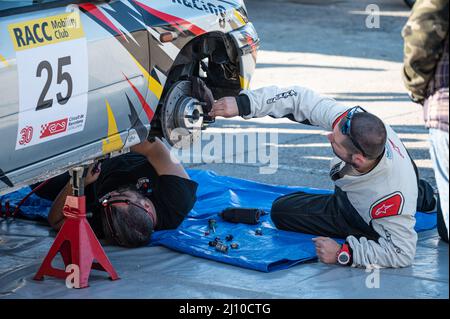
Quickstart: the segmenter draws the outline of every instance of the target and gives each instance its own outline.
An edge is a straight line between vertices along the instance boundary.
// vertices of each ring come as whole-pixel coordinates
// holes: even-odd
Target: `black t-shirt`
[[[179,226],[195,204],[196,198],[197,183],[188,179],[171,175],[158,175],[155,170],[145,157],[139,154],[133,153],[129,153],[121,156],[103,161],[101,168],[101,172],[96,182],[86,187],[85,192],[87,204],[87,210],[93,213],[93,217],[88,219],[93,229],[98,237],[103,237],[101,220],[99,199],[108,193],[122,187],[132,185],[152,201],[155,207],[158,221],[155,230],[175,229]],[[68,173],[55,177],[43,188],[35,194],[50,200],[54,200],[60,191],[69,180],[69,175]]]

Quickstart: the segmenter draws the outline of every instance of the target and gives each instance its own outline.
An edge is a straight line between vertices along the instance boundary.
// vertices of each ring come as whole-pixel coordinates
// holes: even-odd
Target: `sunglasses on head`
[[[345,118],[345,121],[341,128],[341,133],[344,135],[348,136],[355,147],[361,152],[363,156],[367,157],[367,155],[358,142],[352,137],[351,132],[351,122],[353,118],[354,115],[359,111],[366,112],[362,107],[358,106],[356,106],[349,110]]]
[[[152,220],[149,212],[144,207],[133,202],[128,199],[113,199],[114,196],[109,193],[102,197],[99,201],[104,209],[106,223],[112,237],[120,245],[124,245],[117,233],[114,227],[112,219],[112,205],[132,205],[139,208],[143,210],[150,216],[150,220]]]

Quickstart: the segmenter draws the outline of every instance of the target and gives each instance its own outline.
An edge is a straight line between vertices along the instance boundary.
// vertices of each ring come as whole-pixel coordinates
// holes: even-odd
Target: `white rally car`
[[[77,165],[91,162],[95,159],[120,153],[143,140],[150,134],[162,136],[173,142],[172,132],[179,127],[191,132],[193,128],[204,128],[212,121],[203,115],[203,104],[192,96],[190,81],[192,76],[202,78],[217,99],[226,95],[237,95],[241,89],[247,88],[256,64],[256,56],[259,40],[242,0],[120,0],[84,1],[58,0],[0,1],[0,195],[25,185],[46,179]]]

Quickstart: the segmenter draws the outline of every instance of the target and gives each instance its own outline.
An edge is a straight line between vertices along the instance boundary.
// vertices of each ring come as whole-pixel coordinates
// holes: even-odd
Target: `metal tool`
[[[223,253],[227,253],[228,251],[228,246],[223,244],[219,242],[218,242],[215,247],[216,251],[222,252]]]
[[[215,246],[219,243],[216,241],[209,241],[209,246],[212,247],[217,247]]]
[[[218,215],[226,221],[233,223],[243,223],[253,225],[257,225],[260,221],[260,217],[266,215],[266,214],[263,210],[254,208],[239,208],[231,207],[224,210]]]
[[[215,219],[209,219],[208,221],[208,225],[209,229],[213,231],[215,233],[216,231],[217,223]]]

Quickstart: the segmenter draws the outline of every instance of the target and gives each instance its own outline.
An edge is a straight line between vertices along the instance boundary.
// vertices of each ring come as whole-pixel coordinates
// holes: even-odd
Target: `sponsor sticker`
[[[75,11],[53,16],[19,22],[8,25],[8,29],[16,54],[18,69],[19,91],[19,114],[16,150],[46,142],[79,132],[83,131],[87,113],[88,67],[87,43],[79,12]]]
[[[24,50],[31,49],[61,42],[83,38],[85,35],[78,12],[64,14],[23,22],[8,25],[8,29],[13,42],[15,52]]]
[[[40,139],[44,138],[58,134],[65,132],[67,129],[67,125],[68,119],[66,118],[64,119],[45,124],[41,125],[41,130]]]
[[[376,219],[393,216],[400,215],[402,211],[404,203],[404,198],[401,192],[396,192],[385,197],[373,204],[370,210],[371,218]]]
[[[19,144],[21,145],[25,145],[29,143],[30,143],[33,137],[33,133],[34,131],[32,126],[26,126],[19,131],[20,138],[19,139]]]

